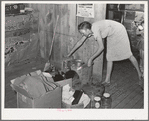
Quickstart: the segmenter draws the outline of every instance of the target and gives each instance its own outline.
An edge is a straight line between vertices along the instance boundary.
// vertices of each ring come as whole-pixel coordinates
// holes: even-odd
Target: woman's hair
[[[87,29],[91,30],[91,25],[92,27],[91,23],[90,23],[86,21],[83,22],[78,25],[78,30],[85,29],[86,30]]]

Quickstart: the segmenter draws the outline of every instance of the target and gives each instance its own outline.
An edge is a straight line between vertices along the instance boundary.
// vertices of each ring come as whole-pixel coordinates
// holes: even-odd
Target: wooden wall
[[[6,14],[5,19],[5,65],[6,71],[9,67],[9,70],[12,66],[28,61],[33,61],[33,60],[38,58],[39,54],[39,46],[38,27],[38,13],[30,12],[23,12],[25,13],[15,14]]]
[[[59,16],[54,42],[51,59],[55,62],[58,67],[61,67],[61,63],[62,57],[68,54],[73,47],[76,42],[81,38],[81,36],[78,32],[77,27],[81,22],[86,21],[94,22],[95,21],[105,19],[106,9],[106,4],[95,4],[95,18],[93,19],[80,17],[76,17],[76,4],[30,4],[30,8],[31,7],[38,12],[39,12],[39,30],[38,30],[40,37],[40,51],[42,58],[47,59],[48,59],[49,53],[53,36],[54,30],[56,23],[57,16]],[[82,59],[84,62],[88,62],[87,61],[92,54],[96,51],[97,47],[97,43],[91,40],[95,39],[93,37],[86,41],[83,46],[74,53],[74,57],[78,59]],[[101,56],[97,58],[94,62],[94,74],[98,74],[100,79],[101,79],[102,75],[103,55],[103,53]]]
[[[91,56],[91,55],[95,53],[98,48],[97,42],[95,41],[93,37],[92,37],[87,41],[85,42],[82,48],[80,48],[80,49],[78,53],[79,53],[79,57],[83,57],[81,59],[85,62],[89,61],[88,60]],[[77,17],[77,25],[84,21],[88,21],[92,23],[96,21],[105,19],[106,13],[106,4],[95,4],[95,18],[91,19],[92,18],[87,18]],[[93,72],[94,76],[98,77],[101,82],[102,77],[103,61],[103,52],[101,55],[94,60]],[[79,32],[77,35],[80,36]],[[79,36],[78,40],[80,38]]]

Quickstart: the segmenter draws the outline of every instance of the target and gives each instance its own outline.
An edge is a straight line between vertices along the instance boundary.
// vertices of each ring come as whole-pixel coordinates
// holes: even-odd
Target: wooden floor
[[[130,61],[126,60],[127,61],[116,62],[114,63],[114,67],[111,80],[111,85],[108,87],[106,87],[106,92],[110,93],[112,98],[112,108],[121,109],[130,109],[143,108],[144,106],[144,92],[143,94],[142,90],[138,84],[138,78],[137,73],[135,69],[132,65]],[[104,68],[104,78],[106,74],[106,73]]]
[[[133,66],[132,65],[129,61],[124,61],[120,62],[115,62],[111,79],[111,84],[108,88],[107,86],[105,91],[111,94],[112,98],[112,108],[125,109],[142,109],[144,106],[144,93],[142,93],[141,89],[137,84],[138,80],[137,73]],[[10,80],[27,73],[30,72],[40,69],[43,70],[44,64],[46,64],[41,61],[34,62],[30,63],[27,62],[20,67],[21,66],[16,67],[14,71],[14,67],[12,67],[12,69],[7,70],[7,73],[5,73],[5,108],[16,108],[17,106],[16,94],[14,92],[10,86]],[[103,80],[105,79],[106,71],[106,66],[104,66],[103,75]]]

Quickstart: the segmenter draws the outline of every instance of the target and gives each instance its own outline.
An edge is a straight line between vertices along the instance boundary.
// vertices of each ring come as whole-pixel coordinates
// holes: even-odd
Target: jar
[[[109,93],[104,93],[102,99],[102,108],[111,108],[112,100],[112,99]]]
[[[90,99],[91,97],[91,108],[94,108],[94,93],[92,92]]]
[[[99,97],[94,97],[94,104],[95,108],[98,108],[96,109],[100,108],[101,104],[101,98]]]
[[[90,96],[91,100],[91,108],[96,108],[96,109],[100,108],[101,104],[101,98],[95,95],[93,91]]]

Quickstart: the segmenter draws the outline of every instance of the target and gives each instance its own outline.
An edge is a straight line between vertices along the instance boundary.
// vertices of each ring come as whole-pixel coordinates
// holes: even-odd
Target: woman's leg
[[[106,77],[105,82],[110,83],[111,74],[113,65],[113,61],[107,61],[107,73]]]
[[[139,80],[143,79],[142,78],[142,74],[139,68],[138,62],[137,62],[136,58],[132,55],[129,59],[133,65],[136,69],[139,77]]]
[[[143,50],[140,49],[140,65],[139,63],[140,70],[143,74],[144,71],[144,54]]]

